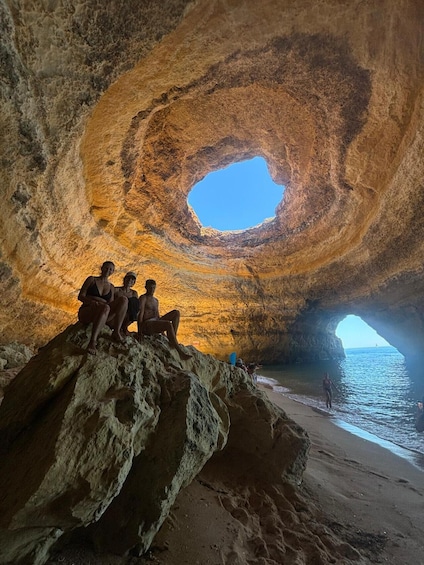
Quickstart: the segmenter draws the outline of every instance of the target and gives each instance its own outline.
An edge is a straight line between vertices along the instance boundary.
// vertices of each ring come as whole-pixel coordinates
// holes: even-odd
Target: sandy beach
[[[376,563],[396,565],[424,565],[424,473],[408,461],[374,443],[361,438],[335,425],[327,415],[294,401],[266,387],[260,386],[269,398],[307,431],[311,440],[311,448],[303,483],[299,493],[286,491],[281,495],[276,493],[272,486],[247,481],[242,484],[231,483],[218,466],[208,468],[180,493],[170,514],[155,539],[148,555],[141,558],[125,558],[109,555],[95,555],[88,547],[70,546],[48,562],[52,565],[101,565],[142,564],[155,563],[163,565],[278,565]],[[275,548],[284,537],[284,556],[275,557]]]
[[[281,407],[308,432],[312,443],[305,475],[305,485],[313,494],[334,531],[343,535],[356,547],[374,548],[375,563],[408,564],[424,564],[424,526],[423,515],[424,493],[424,473],[407,460],[372,442],[365,440],[342,429],[333,423],[330,418],[315,411],[280,394],[269,390],[268,395],[273,402]]]
[[[335,425],[329,417],[267,388],[261,387],[273,402],[279,406],[308,432],[312,443],[302,489],[304,496],[309,500],[322,524],[359,551],[366,562],[399,565],[424,565],[424,473],[407,460],[374,443],[361,438]],[[163,565],[180,565],[187,564],[212,565],[235,563],[275,563],[272,559],[262,557],[252,558],[251,552],[246,552],[241,546],[252,547],[249,532],[254,525],[254,519],[240,510],[238,521],[233,518],[238,515],[225,509],[224,496],[218,492],[220,486],[198,479],[181,493],[170,518],[159,533],[152,549],[152,559]],[[345,561],[338,556],[327,563],[341,563],[355,561],[355,557],[348,555]],[[261,542],[271,543],[263,538],[255,540],[257,550]],[[282,563],[301,563],[288,557]],[[272,522],[272,508],[268,517]],[[256,534],[261,538],[260,528]],[[309,562],[322,563],[318,560]]]

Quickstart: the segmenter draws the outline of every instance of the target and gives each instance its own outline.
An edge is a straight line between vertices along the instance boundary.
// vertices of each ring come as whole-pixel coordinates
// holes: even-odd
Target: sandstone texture
[[[424,6],[422,0],[318,0],[264,1],[174,0],[143,2],[129,0],[54,2],[0,0],[1,50],[1,173],[0,246],[1,340],[43,344],[76,319],[78,289],[87,275],[96,274],[106,258],[116,262],[116,285],[128,269],[138,272],[138,291],[147,277],[156,279],[163,310],[179,308],[182,314],[181,341],[224,359],[233,349],[245,358],[264,362],[332,358],[344,355],[334,329],[347,314],[358,314],[410,360],[422,357],[424,336],[423,220],[424,178],[423,30]],[[193,185],[213,170],[259,155],[265,158],[273,180],[287,187],[273,219],[243,232],[220,232],[201,225],[186,199]]]
[[[309,445],[307,433],[269,401],[265,394],[256,389],[245,372],[191,349],[192,358],[183,362],[163,337],[146,338],[140,345],[130,336],[120,345],[110,340],[110,330],[104,330],[99,340],[97,356],[89,356],[84,349],[90,336],[87,329],[78,324],[71,326],[40,350],[8,386],[0,410],[0,507],[0,564],[43,564],[65,534],[92,541],[97,551],[123,555],[142,555],[147,551],[182,488],[190,484],[200,472],[217,474],[240,487],[248,479],[250,483],[259,477],[269,488],[268,497],[279,497],[280,502],[298,497],[295,490],[301,481]],[[308,533],[308,521],[295,518],[293,528],[303,535]],[[338,544],[327,531],[329,547]],[[326,540],[320,549],[326,554]]]

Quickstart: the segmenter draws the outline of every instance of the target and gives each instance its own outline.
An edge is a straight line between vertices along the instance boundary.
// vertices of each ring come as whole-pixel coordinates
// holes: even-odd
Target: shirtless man
[[[324,373],[324,377],[322,383],[326,399],[326,407],[331,409],[332,407],[332,388],[334,385],[330,378],[328,372]]]
[[[139,300],[140,304],[140,308],[138,318],[138,337],[140,341],[143,335],[152,335],[166,332],[170,345],[176,349],[182,359],[188,359],[192,356],[183,351],[177,340],[176,336],[178,329],[180,318],[180,312],[177,310],[173,310],[161,317],[159,313],[159,301],[153,296],[156,289],[156,282],[150,279],[145,282],[146,293],[141,296]]]

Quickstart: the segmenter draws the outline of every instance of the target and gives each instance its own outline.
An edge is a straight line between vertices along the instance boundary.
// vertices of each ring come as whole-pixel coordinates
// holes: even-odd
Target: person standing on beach
[[[148,279],[145,284],[146,292],[139,299],[140,306],[137,323],[138,323],[138,340],[141,341],[143,335],[150,335],[159,334],[165,332],[171,346],[176,349],[182,359],[188,359],[193,356],[184,352],[177,340],[177,334],[180,318],[180,314],[179,310],[173,310],[162,316],[159,313],[159,300],[153,296],[156,289],[156,283],[153,279]]]
[[[322,384],[326,399],[326,407],[328,408],[332,408],[332,391],[333,383],[329,377],[329,374],[326,372],[323,379]]]

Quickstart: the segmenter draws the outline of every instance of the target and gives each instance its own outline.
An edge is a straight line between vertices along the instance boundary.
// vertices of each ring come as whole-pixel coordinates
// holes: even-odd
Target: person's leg
[[[129,326],[131,322],[128,316],[128,314],[126,314],[123,321],[122,326],[122,333],[124,336],[128,336],[129,335],[128,326]]]
[[[180,314],[179,310],[172,310],[166,314],[162,316],[161,315],[161,320],[168,320],[172,322],[175,335],[176,336],[177,334],[180,321]]]
[[[107,320],[107,324],[113,329],[113,336],[116,341],[122,341],[123,337],[121,331],[124,320],[127,312],[128,304],[128,297],[120,296],[113,301],[110,305],[110,313]]]
[[[160,333],[165,332],[170,343],[171,347],[178,347],[178,343],[176,337],[174,329],[173,324],[170,320],[166,320],[162,318],[157,320],[151,320],[147,321],[142,324],[142,330],[144,334],[149,335],[159,334]]]
[[[169,341],[171,347],[175,348],[178,352],[181,358],[186,359],[190,358],[191,356],[183,351],[177,340],[174,329],[173,323],[171,320],[167,320],[163,317],[158,320],[150,320],[143,323],[142,328],[143,333],[147,335],[151,335],[160,333],[165,332]]]
[[[109,305],[105,303],[96,303],[91,305],[80,308],[78,315],[79,320],[84,324],[92,323],[93,325],[90,341],[87,347],[88,353],[95,355],[96,353],[97,339],[101,330],[105,325],[109,315],[110,309]]]
[[[128,327],[134,322],[138,320],[138,316],[140,307],[138,298],[133,296],[128,298],[128,306],[126,315],[124,319],[123,326],[123,332],[125,335],[129,335]]]

